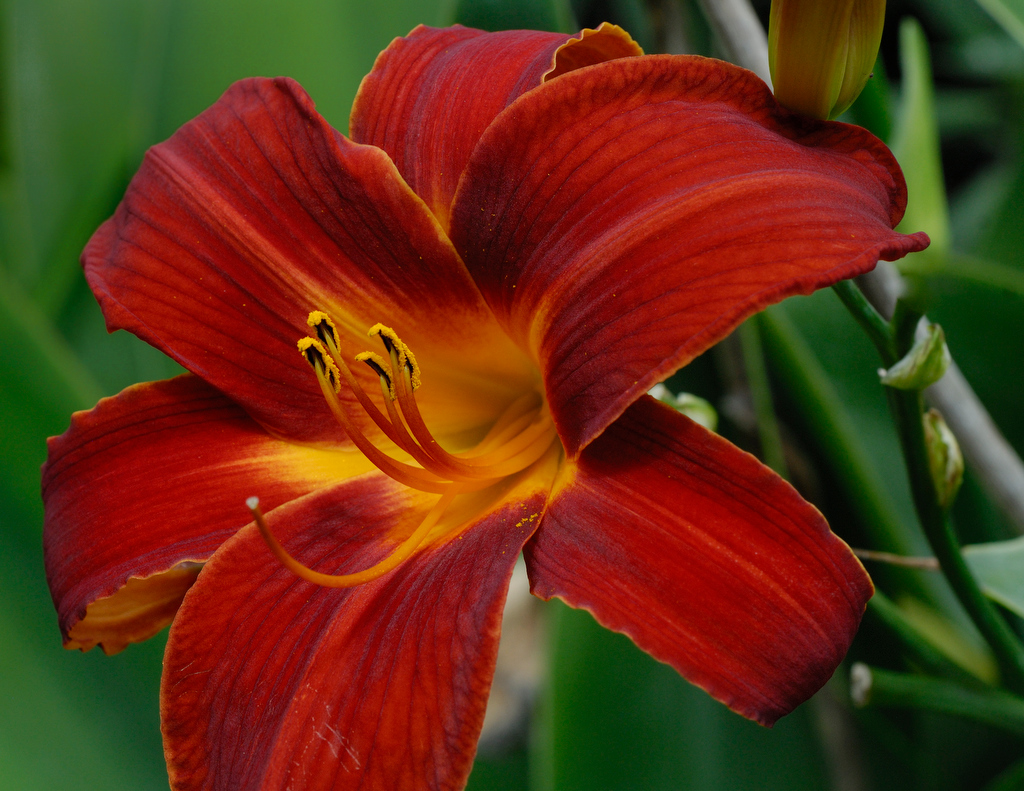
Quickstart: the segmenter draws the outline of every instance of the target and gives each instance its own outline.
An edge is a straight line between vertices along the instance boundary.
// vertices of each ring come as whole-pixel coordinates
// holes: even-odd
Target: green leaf
[[[1001,690],[973,689],[949,681],[905,673],[898,673],[871,667],[857,662],[851,670],[851,696],[857,706],[873,705],[924,710],[965,717],[1024,736],[1024,699]]]
[[[0,274],[0,494],[16,511],[10,529],[28,530],[33,537],[38,536],[38,525],[24,523],[37,514],[39,499],[39,466],[45,458],[45,441],[47,436],[63,432],[67,427],[72,411],[91,407],[101,395],[100,389],[44,315],[39,312],[17,286]]]
[[[992,783],[985,787],[983,791],[1020,791],[1024,786],[1024,759],[1022,759],[1012,765],[995,779]]]
[[[931,68],[927,41],[918,22],[910,17],[902,22],[900,29],[901,64],[903,72],[902,97],[898,123],[894,131],[891,146],[904,172],[908,189],[908,204],[906,214],[897,229],[906,232],[926,231],[931,239],[931,246],[922,255],[939,255],[948,250],[950,242],[949,215],[942,170]]]
[[[0,789],[14,791],[47,791],[68,786],[70,776],[77,791],[168,788],[158,727],[158,688],[164,637],[159,637],[142,646],[133,646],[116,657],[104,657],[98,650],[86,655],[62,650],[48,589],[41,573],[41,549],[37,536],[30,546],[15,543],[5,534],[3,550],[5,569],[0,585],[4,606],[0,608],[0,640],[5,648],[0,655],[0,767]],[[6,516],[6,503],[0,497],[0,506]]]
[[[963,547],[963,555],[972,572],[978,579],[984,592],[987,596],[1020,616],[1024,618],[1024,537],[1011,540],[970,545]]]
[[[619,25],[629,32],[646,53],[656,53],[656,33],[647,4],[642,0],[609,0],[609,20]]]
[[[993,288],[1024,297],[1024,271],[979,257],[950,252],[945,255],[934,257],[923,263],[920,256],[910,256],[900,266],[901,271],[907,274],[958,279]]]
[[[135,36],[151,4],[117,0],[86,4],[67,0],[13,0],[4,5],[10,77],[4,98],[11,167],[0,183],[3,264],[12,279],[31,293],[66,287],[67,277],[49,278],[55,252],[66,244],[66,225],[74,224],[82,202],[91,202],[98,185],[107,184],[112,173],[123,168],[129,102],[137,57]],[[77,250],[73,258],[61,264],[67,268],[77,267]],[[80,239],[88,230],[77,231]]]
[[[187,0],[174,4],[168,22],[172,31],[161,88],[161,100],[155,123],[155,139],[162,139],[214,102],[233,81],[250,76],[291,76],[311,94],[320,113],[335,127],[346,132],[351,104],[360,80],[372,67],[375,57],[396,36],[404,35],[418,24],[435,22],[439,17],[441,0],[395,0],[372,4],[326,0],[305,0],[283,4],[274,0]]]
[[[568,0],[450,0],[449,10],[446,15],[449,22],[490,31],[517,29],[545,30],[566,33],[576,32],[577,28]]]
[[[1008,34],[1024,48],[1024,0],[978,0],[978,4],[985,9]]]
[[[1024,223],[1019,222],[1024,213],[1024,157],[1019,161],[1011,178],[1002,183],[1001,173],[993,180],[997,189],[995,198],[1001,204],[988,210],[986,221],[980,223],[982,230],[977,244],[972,252],[986,259],[1024,269]],[[1018,158],[1024,148],[1024,139],[1018,145]]]
[[[886,74],[883,60],[880,55],[876,61],[873,72],[860,95],[849,109],[854,122],[866,128],[884,141],[889,140],[892,132],[892,119],[889,81]]]
[[[1024,319],[1024,302],[1018,294],[1005,289],[995,289],[974,279],[951,279],[944,274],[940,277],[927,277],[923,283],[929,298],[928,317],[944,328],[953,357],[1006,438],[1019,451],[1024,448],[1024,411],[1020,407],[1020,394],[1024,389],[1024,367],[1016,363],[1020,360],[1020,328]],[[984,539],[988,536],[971,537],[963,532],[967,543]],[[962,531],[965,526],[958,514],[958,528]]]
[[[528,756],[523,748],[499,756],[477,755],[465,791],[525,791],[528,787]]]
[[[770,365],[783,387],[788,408],[787,416],[808,432],[836,476],[874,548],[911,555],[928,552],[926,543],[919,533],[897,441],[877,374],[879,359],[877,353],[834,295],[826,291],[807,298],[795,298],[765,310],[763,324]]]

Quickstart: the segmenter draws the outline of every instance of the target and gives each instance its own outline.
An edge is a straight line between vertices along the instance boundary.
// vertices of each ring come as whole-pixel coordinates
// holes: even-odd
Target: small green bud
[[[908,354],[888,369],[879,369],[880,380],[884,385],[905,390],[921,390],[940,380],[951,363],[951,356],[947,347],[943,330],[939,325],[930,323],[923,316],[915,331],[915,342]]]
[[[964,468],[964,460],[956,438],[938,411],[931,408],[923,417],[924,429],[928,455],[929,467],[941,507],[946,510],[951,506],[962,483]]]
[[[709,430],[716,431],[718,423],[718,415],[713,406],[706,400],[689,393],[672,394],[664,384],[657,384],[648,391],[651,396],[667,404]]]
[[[878,53],[884,22],[885,0],[772,0],[769,22],[769,64],[776,98],[783,106],[806,115],[823,119],[837,116],[847,109],[859,95],[871,74]]]

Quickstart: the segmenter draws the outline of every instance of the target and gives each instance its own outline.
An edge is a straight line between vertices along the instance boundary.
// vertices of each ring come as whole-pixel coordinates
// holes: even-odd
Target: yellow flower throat
[[[457,495],[490,487],[504,478],[524,470],[542,457],[557,436],[546,403],[535,391],[523,395],[506,408],[479,443],[468,451],[452,454],[443,449],[426,426],[413,393],[420,385],[420,371],[414,355],[391,328],[378,324],[371,328],[368,335],[380,338],[389,360],[369,351],[358,354],[355,359],[368,365],[379,377],[385,412],[381,411],[361,387],[339,351],[336,326],[325,312],[313,311],[306,322],[316,336],[299,339],[298,348],[313,369],[330,410],[353,443],[377,468],[393,479],[414,489],[441,495],[419,525],[389,556],[364,571],[340,575],[325,574],[312,570],[295,560],[272,535],[259,507],[258,497],[251,497],[246,502],[265,541],[281,563],[298,576],[316,584],[332,587],[351,587],[378,578],[404,562],[419,549]],[[378,448],[358,427],[339,397],[343,379],[365,412],[382,433],[420,466],[394,459]],[[449,532],[457,532],[461,524]]]

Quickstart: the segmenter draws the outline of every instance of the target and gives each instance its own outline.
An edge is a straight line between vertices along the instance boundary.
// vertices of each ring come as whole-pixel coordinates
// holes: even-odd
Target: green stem
[[[906,460],[914,503],[925,534],[942,570],[954,592],[992,649],[1000,666],[1006,686],[1015,692],[1024,693],[1024,647],[1010,627],[983,592],[963,559],[958,541],[947,512],[940,506],[929,466],[922,419],[923,399],[919,392],[886,388]]]
[[[833,285],[833,289],[858,323],[865,331],[878,350],[886,366],[890,366],[897,361],[896,349],[889,323],[879,314],[852,280],[844,280]]]
[[[741,344],[746,376],[754,407],[763,462],[782,477],[787,478],[788,472],[781,437],[773,403],[770,385],[765,365],[759,325],[759,316],[755,315],[747,319],[739,328],[739,336]]]
[[[920,554],[924,548],[911,538],[910,526],[904,526],[896,517],[896,508],[852,418],[844,406],[843,401],[818,359],[788,315],[784,306],[772,306],[761,314],[761,327],[774,371],[784,384],[787,393],[838,481],[844,488],[844,494],[873,545],[903,555]],[[946,609],[954,603],[948,587],[935,575],[925,575],[915,570],[891,567],[883,571],[890,582],[940,609]]]
[[[995,654],[1007,688],[1024,694],[1024,646],[988,598],[984,595],[963,559],[948,513],[940,504],[930,469],[923,423],[924,403],[920,392],[885,388],[906,462],[914,505],[926,537],[953,591]],[[886,364],[890,365],[912,348],[915,329],[922,315],[901,300],[897,303],[891,323],[886,324],[853,282],[845,280],[835,291],[875,344]]]
[[[868,603],[868,611],[880,622],[899,640],[909,661],[930,674],[941,676],[968,686],[979,686],[980,680],[950,659],[911,623],[896,604],[880,591],[877,591]]]
[[[965,717],[1024,736],[1024,698],[999,690],[969,689],[953,682],[904,673],[882,670],[858,663],[851,670],[851,695],[858,706],[875,705],[926,710]]]

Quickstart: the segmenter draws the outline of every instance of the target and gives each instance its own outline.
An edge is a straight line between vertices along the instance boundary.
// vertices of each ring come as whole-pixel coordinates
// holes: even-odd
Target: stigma
[[[379,323],[370,328],[368,335],[380,341],[382,354],[367,350],[355,356],[353,362],[366,364],[377,377],[380,387],[380,405],[364,390],[341,353],[337,328],[327,313],[314,310],[306,320],[312,335],[298,340],[298,349],[313,371],[331,413],[357,448],[384,474],[410,488],[440,495],[414,532],[376,565],[353,574],[333,575],[312,570],[297,561],[276,541],[259,507],[258,498],[251,497],[245,502],[268,547],[283,565],[298,576],[316,584],[331,587],[352,587],[387,574],[420,550],[457,495],[485,489],[530,467],[546,453],[557,437],[545,400],[536,392],[525,393],[508,406],[474,447],[456,454],[444,449],[430,431],[414,396],[422,384],[421,370],[414,354],[392,328]],[[344,386],[354,395],[360,409],[380,431],[411,463],[385,452],[359,428],[364,421],[351,412],[351,400],[339,398]],[[464,523],[447,530],[454,535]]]

